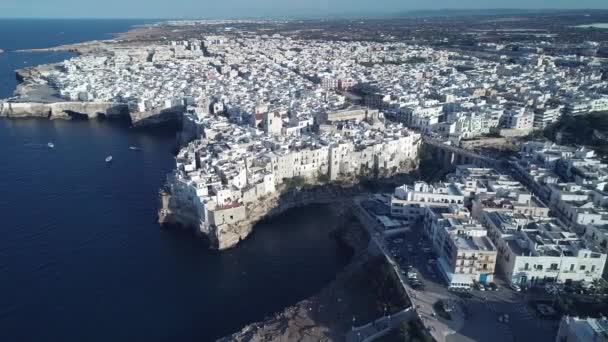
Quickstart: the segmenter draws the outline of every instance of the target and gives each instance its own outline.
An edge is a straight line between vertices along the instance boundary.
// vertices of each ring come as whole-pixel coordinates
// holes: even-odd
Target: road
[[[499,291],[484,291],[472,290],[469,295],[458,294],[448,291],[440,272],[434,264],[429,262],[433,254],[423,252],[430,245],[423,237],[421,227],[415,226],[400,236],[405,242],[388,246],[380,225],[371,214],[360,205],[367,197],[361,197],[355,200],[355,212],[372,237],[372,243],[379,253],[383,254],[395,271],[417,314],[431,336],[438,342],[451,341],[483,341],[502,342],[525,341],[545,342],[554,341],[557,329],[555,321],[545,321],[539,318],[528,305],[524,295],[510,290],[505,282],[499,279],[495,280],[499,287]],[[419,280],[424,284],[424,290],[418,291],[411,287],[402,269],[411,265],[417,271]],[[454,307],[450,320],[438,316],[432,306],[440,300],[452,303]],[[507,313],[510,318],[508,323],[499,322],[499,317]],[[397,251],[402,262],[398,262],[391,252]],[[405,248],[408,244],[412,248]],[[389,240],[396,239],[392,236]]]

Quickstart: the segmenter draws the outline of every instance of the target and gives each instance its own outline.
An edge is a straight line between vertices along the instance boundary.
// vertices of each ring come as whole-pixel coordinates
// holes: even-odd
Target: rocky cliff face
[[[97,118],[120,119],[130,119],[134,128],[154,127],[158,126],[167,127],[179,127],[183,108],[171,108],[163,110],[156,110],[144,112],[130,112],[127,104],[107,102],[91,102],[65,101],[48,103],[30,102],[0,102],[0,117],[13,118],[35,118],[58,119],[93,119]]]
[[[166,126],[177,127],[181,125],[182,117],[185,108],[181,106],[177,106],[169,108],[153,110],[142,112],[134,112],[130,113],[130,117],[133,127],[137,128],[155,126]]]
[[[161,208],[159,212],[159,224],[178,224],[184,226],[196,227],[198,231],[206,236],[212,249],[224,250],[234,247],[251,233],[254,225],[263,219],[275,216],[293,208],[314,204],[325,204],[343,201],[362,190],[357,186],[343,188],[337,185],[317,185],[306,189],[297,188],[280,191],[275,194],[267,196],[255,202],[247,203],[246,207],[247,219],[231,224],[224,224],[217,226],[201,226],[194,210],[183,203],[178,203],[171,198],[170,194],[162,194]]]
[[[123,118],[128,116],[128,108],[125,104],[102,102],[65,102],[45,103],[23,102],[0,102],[0,117],[15,118],[24,118],[29,117],[55,119],[86,119],[102,117],[113,118]]]

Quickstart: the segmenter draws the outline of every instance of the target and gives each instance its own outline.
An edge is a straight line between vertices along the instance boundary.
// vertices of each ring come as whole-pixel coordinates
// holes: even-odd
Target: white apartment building
[[[442,207],[446,208],[454,204],[463,205],[465,197],[456,184],[452,183],[447,183],[432,185],[427,184],[426,182],[418,181],[413,186],[405,185],[396,188],[391,199],[391,215],[395,217],[404,219],[408,221],[413,222],[421,218],[424,214],[427,207]]]
[[[452,204],[448,207],[426,207],[424,218],[424,226],[425,232],[432,242],[434,249],[438,256],[437,261],[440,269],[449,287],[454,288],[470,288],[475,282],[486,283],[493,281],[497,254],[496,248],[487,235],[487,230],[471,217],[467,210],[462,205]]]
[[[605,318],[583,318],[564,316],[561,320],[555,342],[608,342],[608,320]]]
[[[575,233],[567,229],[554,219],[536,219],[520,214],[484,210],[480,221],[488,230],[488,236],[492,239],[498,250],[497,268],[511,283],[527,286],[552,282],[584,281],[589,282],[601,278],[606,261],[606,253],[602,253],[595,244],[582,239]]]

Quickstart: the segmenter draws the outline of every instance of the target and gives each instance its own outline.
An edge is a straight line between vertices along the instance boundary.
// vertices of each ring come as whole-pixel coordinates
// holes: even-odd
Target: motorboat
[[[54,143],[50,142],[48,142],[47,146],[50,148],[54,148]]]
[[[111,156],[106,157],[105,161],[106,163],[110,163],[113,159],[114,158],[110,155]]]

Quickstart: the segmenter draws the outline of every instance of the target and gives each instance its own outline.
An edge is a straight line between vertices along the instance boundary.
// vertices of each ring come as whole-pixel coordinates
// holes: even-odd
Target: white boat
[[[130,146],[129,149],[132,150],[140,150],[140,148],[135,146]]]
[[[112,161],[113,157],[111,155],[107,157],[106,157],[105,161],[106,163],[110,163]]]
[[[54,143],[50,142],[46,145],[50,148],[54,148]]]

